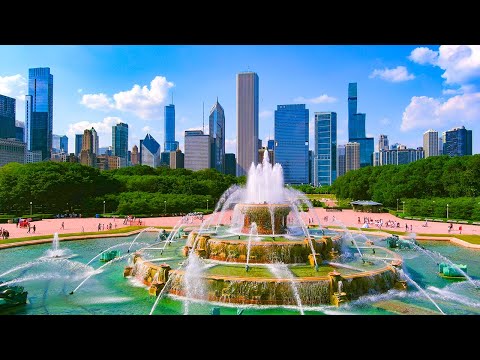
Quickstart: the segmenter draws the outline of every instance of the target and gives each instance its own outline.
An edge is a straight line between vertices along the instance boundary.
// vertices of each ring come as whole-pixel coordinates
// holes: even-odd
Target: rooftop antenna
[[[202,130],[204,134],[204,101],[202,104],[202,105],[203,120],[202,121]]]

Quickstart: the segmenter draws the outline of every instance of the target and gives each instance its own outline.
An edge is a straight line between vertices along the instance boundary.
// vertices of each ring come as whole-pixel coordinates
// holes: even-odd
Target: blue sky
[[[20,46],[0,46],[0,94],[17,98],[17,120],[25,120],[24,97],[27,90],[28,67],[50,67],[54,78],[54,134],[69,135],[69,151],[74,152],[74,135],[94,125],[100,137],[100,146],[111,146],[111,126],[120,121],[129,123],[129,149],[149,132],[163,146],[163,106],[170,103],[172,92],[176,109],[176,137],[183,151],[183,130],[202,127],[202,102],[205,102],[205,120],[207,125],[209,111],[218,96],[226,115],[226,152],[236,152],[235,78],[238,72],[249,70],[257,72],[260,83],[260,136],[264,141],[274,134],[273,112],[279,104],[305,103],[310,111],[310,126],[313,131],[314,111],[335,111],[338,115],[338,144],[347,143],[347,90],[349,82],[358,82],[358,112],[366,112],[366,132],[377,140],[379,134],[387,134],[391,144],[397,142],[412,147],[422,146],[422,133],[431,128],[440,132],[462,125],[473,130],[473,153],[480,152],[479,142],[475,140],[479,130],[480,100],[480,46],[401,45],[365,46],[288,45],[280,46],[266,45],[246,46],[242,45],[148,46],[63,46],[57,45],[41,46],[24,45]]]

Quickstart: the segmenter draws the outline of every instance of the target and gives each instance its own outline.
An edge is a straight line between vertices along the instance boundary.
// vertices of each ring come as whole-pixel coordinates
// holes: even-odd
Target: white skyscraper
[[[434,130],[430,129],[423,134],[423,147],[425,154],[425,158],[429,157],[430,156],[439,156],[438,132]]]
[[[210,168],[211,160],[211,155],[210,136],[204,134],[202,130],[193,130],[189,131],[185,131],[185,141],[184,166],[186,169],[195,170],[193,171],[200,170]]]

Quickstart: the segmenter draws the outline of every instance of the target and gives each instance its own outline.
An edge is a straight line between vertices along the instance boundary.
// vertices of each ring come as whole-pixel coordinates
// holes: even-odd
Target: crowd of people
[[[9,238],[10,234],[9,234],[8,230],[0,228],[0,235],[4,240]]]

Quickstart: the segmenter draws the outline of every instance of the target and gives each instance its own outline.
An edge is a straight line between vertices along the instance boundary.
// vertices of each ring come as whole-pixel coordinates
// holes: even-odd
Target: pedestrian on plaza
[[[413,230],[413,226],[411,223],[410,228],[411,233]]]
[[[33,232],[34,234],[36,230],[36,226],[34,223],[33,228]]]
[[[64,222],[62,222],[61,227],[61,229],[64,229]]]
[[[30,233],[31,227],[30,228],[30,223],[28,223],[28,229],[27,233]]]
[[[462,231],[462,227],[460,224],[459,229],[459,230],[460,235]]]

